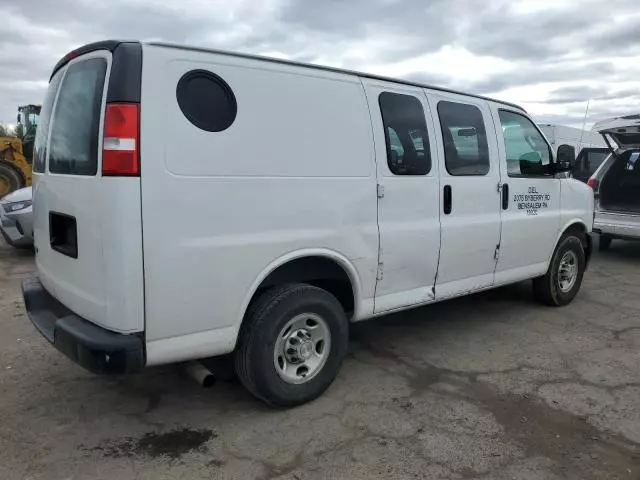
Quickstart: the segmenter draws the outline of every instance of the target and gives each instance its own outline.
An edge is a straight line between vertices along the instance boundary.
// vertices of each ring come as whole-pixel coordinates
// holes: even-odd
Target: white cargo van
[[[578,154],[584,148],[607,148],[606,144],[601,136],[598,132],[590,131],[572,127],[554,124],[537,124],[545,135],[554,150],[556,150],[561,145],[572,145]]]
[[[34,173],[35,239],[38,278],[23,283],[26,308],[33,323],[55,347],[92,372],[120,374],[139,371],[148,366],[233,354],[240,379],[252,393],[273,405],[291,406],[319,396],[332,383],[347,352],[349,323],[533,278],[536,297],[551,305],[567,305],[578,292],[591,250],[593,195],[585,184],[559,176],[571,166],[571,148],[561,149],[558,158],[527,114],[516,105],[404,81],[273,59],[164,44],[108,41],[80,47],[58,63],[52,75],[36,139]]]

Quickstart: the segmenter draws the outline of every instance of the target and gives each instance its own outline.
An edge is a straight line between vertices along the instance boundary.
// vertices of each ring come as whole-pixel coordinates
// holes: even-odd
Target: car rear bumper
[[[0,206],[0,232],[7,243],[15,247],[28,247],[33,245],[33,232],[31,207],[27,215],[20,214],[14,215],[4,213]]]
[[[630,216],[603,214],[598,213],[596,216],[593,228],[593,232],[613,237],[635,239],[640,239],[640,216]]]
[[[115,333],[98,326],[74,314],[49,294],[36,277],[22,281],[23,296],[29,318],[39,332],[60,351],[72,360],[93,373],[104,374],[126,374],[140,372],[145,366],[145,351],[143,338],[137,334],[126,335]]]

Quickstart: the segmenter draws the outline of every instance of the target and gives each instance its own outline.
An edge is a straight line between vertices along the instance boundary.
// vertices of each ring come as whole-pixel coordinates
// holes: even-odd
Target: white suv
[[[597,170],[587,183],[593,188],[597,201],[594,231],[600,234],[599,249],[604,250],[608,249],[613,239],[640,240],[640,115],[631,115],[607,120],[597,123],[593,128],[602,134],[613,152]]]

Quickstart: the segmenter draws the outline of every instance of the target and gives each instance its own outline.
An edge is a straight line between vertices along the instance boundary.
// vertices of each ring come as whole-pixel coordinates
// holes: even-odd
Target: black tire
[[[0,161],[0,178],[6,181],[9,186],[9,190],[3,194],[6,194],[12,192],[25,186],[25,181],[21,174],[14,168],[10,165],[5,162]]]
[[[598,248],[600,252],[604,252],[609,250],[612,242],[613,238],[607,235],[600,235]]]
[[[583,278],[586,267],[586,259],[582,239],[575,233],[566,233],[560,239],[550,263],[547,273],[543,276],[533,280],[533,287],[535,299],[544,304],[552,306],[563,306],[569,304],[579,291]],[[565,292],[561,290],[559,283],[559,277],[560,263],[563,257],[568,251],[573,251],[577,257],[578,265],[577,278],[571,289]]]
[[[335,378],[347,353],[349,324],[342,306],[335,297],[325,290],[307,284],[291,284],[272,288],[261,295],[249,308],[242,326],[235,355],[235,365],[238,376],[245,387],[254,395],[272,406],[281,407],[291,407],[308,402],[320,396],[331,384]],[[274,360],[274,351],[277,338],[288,321],[301,313],[311,313],[321,316],[327,325],[331,336],[330,350],[325,363],[313,377],[304,383],[294,384],[285,382],[276,371]]]

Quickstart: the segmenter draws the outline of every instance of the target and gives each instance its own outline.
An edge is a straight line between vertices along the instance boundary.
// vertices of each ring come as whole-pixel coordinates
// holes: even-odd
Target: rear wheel
[[[571,302],[576,295],[580,288],[586,266],[586,259],[582,239],[574,233],[566,233],[560,240],[550,263],[547,273],[543,276],[533,280],[534,295],[538,301],[551,306],[563,306]]]
[[[606,235],[600,235],[599,240],[599,251],[603,252],[609,250],[610,247],[613,239],[610,236]]]
[[[24,180],[19,172],[11,166],[5,162],[0,162],[0,198],[11,192],[24,187],[25,185]]]
[[[241,381],[249,391],[259,398],[274,406],[287,407],[303,404],[320,396],[334,380],[346,355],[348,343],[348,321],[342,307],[336,298],[325,290],[305,284],[294,284],[270,289],[252,304],[244,321],[235,355],[236,370]]]

